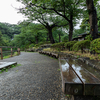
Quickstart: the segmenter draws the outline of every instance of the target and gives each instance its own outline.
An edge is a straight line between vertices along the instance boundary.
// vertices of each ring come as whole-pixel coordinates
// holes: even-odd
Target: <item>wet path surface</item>
[[[0,100],[66,100],[68,99],[64,99],[64,96],[61,89],[61,77],[59,69],[58,60],[56,60],[47,56],[42,55],[37,53],[28,53],[22,52],[21,55],[6,59],[5,59],[1,61],[0,59],[0,62],[17,62],[17,63],[22,65],[14,68],[9,69],[8,72],[4,72],[0,74]]]

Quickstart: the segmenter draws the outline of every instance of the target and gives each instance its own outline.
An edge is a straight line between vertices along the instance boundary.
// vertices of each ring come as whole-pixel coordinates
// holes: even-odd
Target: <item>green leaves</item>
[[[64,46],[65,42],[60,42],[62,43],[55,43],[51,45],[51,48],[56,50],[60,51],[64,49]]]
[[[65,42],[65,46],[64,44],[65,48],[69,48],[69,50],[72,50],[73,45],[78,41],[70,41],[66,43]]]
[[[100,54],[100,38],[96,39],[91,42],[90,49],[91,52],[98,53]]]
[[[73,46],[73,50],[76,51],[81,50],[79,49],[83,50],[84,48],[89,49],[90,47],[90,41],[88,40],[84,40],[76,42]]]

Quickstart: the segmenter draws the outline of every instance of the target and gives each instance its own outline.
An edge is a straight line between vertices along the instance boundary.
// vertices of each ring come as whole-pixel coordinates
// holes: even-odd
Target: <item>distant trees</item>
[[[17,25],[6,23],[0,23],[0,31],[2,32],[3,36],[4,34],[10,37],[11,38],[13,38],[14,34],[19,34],[20,32],[20,27]]]
[[[21,24],[20,22],[21,32],[21,33],[17,35],[16,34],[11,43],[12,46],[17,46],[24,49],[24,48],[28,48],[28,47],[37,45],[42,43],[46,43],[50,42],[50,39],[48,39],[48,34],[47,36],[48,31],[44,26],[38,23],[34,23],[22,22]],[[62,41],[62,40],[61,36],[65,35],[63,34],[65,33],[60,30],[56,30],[58,29],[54,28],[52,33],[53,37],[56,42],[59,42],[59,40]]]
[[[34,45],[39,43],[40,42],[46,41],[47,35],[46,37],[47,31],[44,30],[44,27],[40,24],[36,24],[32,23],[28,24],[27,22],[22,22],[20,25],[21,29],[21,33],[17,35],[15,35],[14,39],[12,41],[11,45],[15,45],[19,47],[24,48],[29,47],[29,45],[34,44]]]
[[[6,23],[1,23],[0,21],[0,47],[1,45],[5,46],[9,46],[12,39],[13,39],[14,35],[21,33],[20,32],[20,27],[17,25]]]
[[[0,46],[4,45],[3,44],[2,34],[0,30]]]

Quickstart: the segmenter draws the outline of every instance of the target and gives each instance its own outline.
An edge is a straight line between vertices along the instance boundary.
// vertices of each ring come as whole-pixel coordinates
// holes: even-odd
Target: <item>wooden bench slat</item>
[[[61,70],[62,84],[62,89],[64,93],[72,95],[100,95],[99,92],[100,94],[100,80],[88,71],[86,69],[82,68],[83,67],[77,64],[75,60],[64,59],[60,59],[59,57],[59,62]],[[81,80],[77,77],[76,72],[78,75],[81,79]],[[74,71],[69,67],[72,66],[72,67],[74,70]],[[84,84],[80,81],[82,80],[84,83]]]

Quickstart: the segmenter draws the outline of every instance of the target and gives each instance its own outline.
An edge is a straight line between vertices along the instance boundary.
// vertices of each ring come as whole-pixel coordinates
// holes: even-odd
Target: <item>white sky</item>
[[[22,6],[21,3],[20,3],[15,0],[2,0],[0,3],[0,22],[4,22],[12,24],[16,24],[20,21],[24,21],[22,20],[27,19],[21,14],[17,13],[18,11],[14,8],[18,8]],[[74,28],[79,28],[79,26],[77,26]]]
[[[10,24],[17,24],[18,23],[18,21],[23,21],[26,18],[23,15],[16,12],[19,12],[14,8],[13,7],[19,8],[21,6],[21,3],[18,2],[16,0],[3,0],[0,2],[0,22],[6,22],[6,23],[10,23]],[[14,6],[12,7],[12,6]]]

